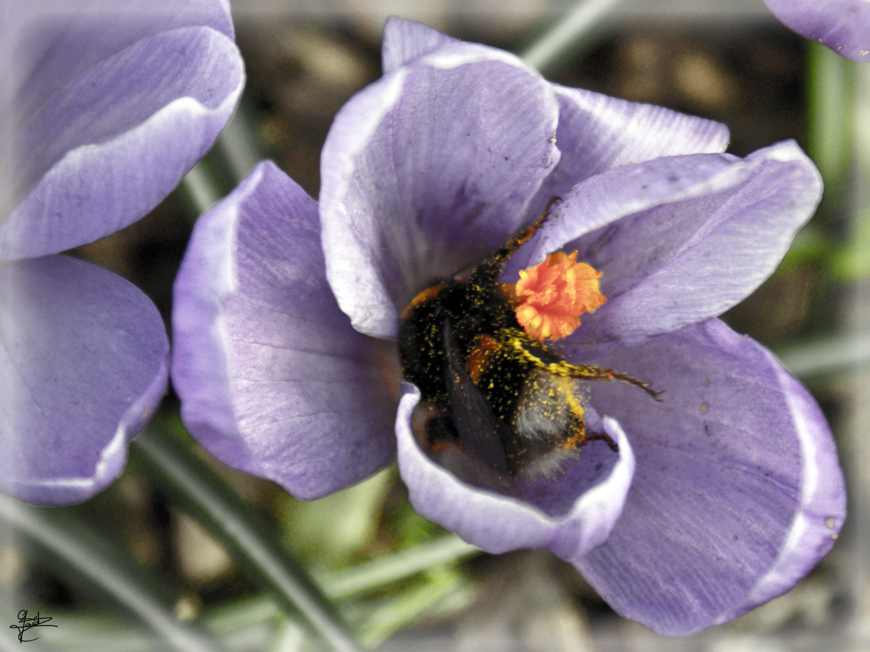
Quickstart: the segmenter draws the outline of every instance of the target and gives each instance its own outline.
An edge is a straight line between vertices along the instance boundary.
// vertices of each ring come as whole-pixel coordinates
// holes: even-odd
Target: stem
[[[178,192],[186,216],[192,223],[204,212],[232,191],[265,156],[265,149],[257,138],[252,108],[244,95],[235,113],[216,141],[214,146],[190,171],[180,182]]]
[[[612,21],[616,9],[628,0],[582,0],[567,15],[557,20],[554,25],[520,53],[519,57],[545,75],[550,75],[572,57],[576,57],[581,52],[592,48],[599,40],[602,32],[606,30]]]

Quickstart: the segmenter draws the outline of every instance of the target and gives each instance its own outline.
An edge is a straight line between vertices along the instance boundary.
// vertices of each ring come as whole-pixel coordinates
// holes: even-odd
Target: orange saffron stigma
[[[543,343],[544,339],[556,340],[570,335],[580,324],[580,315],[593,312],[608,300],[599,292],[599,279],[602,274],[586,263],[576,261],[577,251],[567,255],[560,251],[547,256],[546,260],[536,266],[519,272],[520,278],[514,286],[503,286],[515,303],[515,311],[518,322],[529,336]]]

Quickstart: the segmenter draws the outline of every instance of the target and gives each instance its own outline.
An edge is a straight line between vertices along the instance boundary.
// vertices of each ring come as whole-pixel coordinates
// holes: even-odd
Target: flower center
[[[580,326],[580,315],[593,312],[608,300],[599,290],[599,278],[603,274],[584,262],[576,262],[577,251],[567,255],[562,251],[547,255],[547,259],[538,265],[519,272],[520,278],[515,285],[505,285],[504,289],[514,302],[516,317],[526,334],[542,343],[546,338],[554,341],[568,336]]]

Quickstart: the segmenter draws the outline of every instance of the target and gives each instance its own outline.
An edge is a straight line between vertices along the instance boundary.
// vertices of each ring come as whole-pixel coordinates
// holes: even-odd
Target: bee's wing
[[[504,477],[508,475],[508,466],[503,444],[499,433],[507,428],[494,414],[486,398],[476,386],[470,376],[451,336],[449,320],[445,320],[443,335],[448,364],[446,382],[454,425],[463,448],[475,462],[482,465]]]

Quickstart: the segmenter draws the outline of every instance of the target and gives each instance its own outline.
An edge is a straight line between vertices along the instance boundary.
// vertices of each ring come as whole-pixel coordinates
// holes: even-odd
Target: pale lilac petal
[[[547,82],[517,59],[501,50],[460,42],[444,46],[385,76],[352,98],[338,114],[327,138],[321,160],[321,215],[328,278],[339,303],[358,331],[380,337],[395,337],[402,308],[435,277],[449,275],[491,253],[523,225],[527,204],[559,159],[553,141],[558,117],[556,100]]]
[[[606,540],[622,511],[622,502],[629,489],[634,469],[634,459],[630,445],[618,423],[611,419],[603,419],[603,428],[619,446],[619,453],[613,453],[603,441],[593,441],[582,448],[580,458],[564,465],[565,473],[553,482],[542,478],[521,488],[511,496],[467,484],[428,457],[418,445],[411,429],[411,418],[420,398],[419,391],[412,385],[405,385],[396,421],[399,472],[408,489],[410,503],[419,514],[459,535],[465,540],[493,554],[521,548],[546,548],[568,561],[575,561]],[[605,473],[599,471],[607,459]]]
[[[114,480],[121,473],[127,458],[127,442],[143,428],[167,388],[169,346],[165,328],[157,309],[144,294],[119,276],[82,261],[61,255],[0,265],[0,430],[4,454],[0,469],[0,490],[23,500],[44,505],[58,505],[87,500]]]
[[[803,36],[823,44],[844,57],[858,61],[870,61],[870,4],[865,0],[764,0],[771,11],[786,25]]]
[[[808,573],[831,549],[838,537],[846,515],[846,490],[836,451],[827,431],[826,421],[818,406],[803,386],[774,360],[773,370],[785,391],[789,410],[794,420],[796,432],[803,455],[802,476],[801,511],[797,514],[776,562],[758,582],[742,602],[720,616],[716,624],[727,622],[789,590]]]
[[[36,110],[23,116],[16,132],[13,163],[19,202],[0,226],[0,256],[7,259],[36,256],[68,249],[114,232],[143,216],[168,194],[211,145],[231,115],[240,94],[244,78],[241,56],[230,38],[210,28],[186,27],[145,38],[95,64]]]
[[[182,401],[182,417],[189,430],[214,456],[228,465],[275,481],[299,498],[316,498],[360,480],[386,464],[395,452],[392,423],[398,392],[394,343],[376,340],[357,333],[337,306],[324,276],[316,202],[271,162],[258,166],[229,196],[198,220],[175,284],[173,320],[173,383]]]
[[[822,180],[814,165],[793,142],[787,141],[759,151],[742,160],[729,155],[700,155],[664,158],[608,172],[588,180],[566,195],[554,219],[547,223],[515,264],[536,264],[549,252],[564,248],[602,272],[601,291],[609,300],[593,314],[582,316],[580,328],[564,343],[563,351],[574,352],[591,342],[637,344],[652,336],[715,317],[745,298],[776,269],[797,231],[812,216],[822,193]]]
[[[457,40],[420,23],[395,16],[390,16],[385,23],[383,34],[382,51],[382,67],[384,75],[401,66],[411,62],[443,45],[457,42]]]
[[[559,103],[559,123],[557,133],[557,143],[562,155],[558,165],[542,185],[537,198],[532,204],[533,217],[540,215],[550,198],[563,195],[583,180],[611,169],[646,161],[659,157],[703,153],[719,153],[724,151],[729,141],[729,132],[725,125],[709,120],[679,113],[660,106],[631,102],[586,90],[553,84]]]
[[[717,319],[654,339],[639,347],[622,347],[596,362],[629,374],[664,392],[657,403],[626,383],[590,383],[590,403],[598,412],[619,419],[635,450],[636,472],[621,518],[606,542],[577,563],[577,567],[614,609],[662,634],[685,635],[733,618],[786,591],[829,551],[845,519],[845,488],[832,436],[821,412],[806,390],[789,375],[771,353],[749,338],[736,334]]]
[[[0,41],[0,74],[4,87],[14,83],[16,102],[25,116],[34,111],[94,65],[143,39],[182,27],[203,27],[213,29],[233,40],[234,32],[228,0],[151,0],[144,2],[137,0],[8,0]]]

